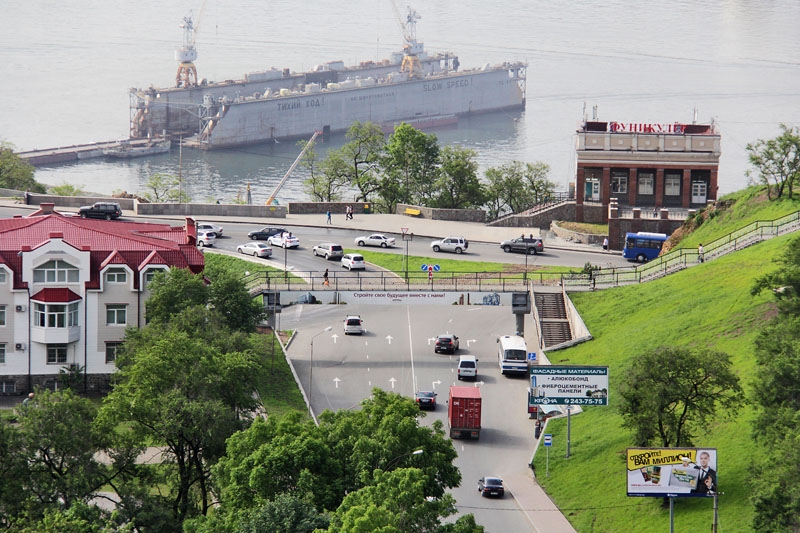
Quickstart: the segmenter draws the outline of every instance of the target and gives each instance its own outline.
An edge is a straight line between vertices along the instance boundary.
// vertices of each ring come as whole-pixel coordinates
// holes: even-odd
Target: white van
[[[457,374],[458,380],[466,379],[477,380],[477,364],[478,360],[476,357],[469,355],[462,355],[459,359],[457,369]]]
[[[523,337],[516,335],[505,335],[497,339],[498,347],[498,362],[502,374],[511,373],[528,373],[527,352],[527,346]]]

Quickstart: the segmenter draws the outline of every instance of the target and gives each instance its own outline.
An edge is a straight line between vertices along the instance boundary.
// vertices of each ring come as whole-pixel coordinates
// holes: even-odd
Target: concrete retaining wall
[[[420,210],[420,215],[416,215],[415,218],[420,218],[434,220],[486,223],[486,211],[478,209],[455,209],[433,208],[408,204],[402,204],[398,203],[396,207],[396,214],[404,215],[406,208],[416,209]]]

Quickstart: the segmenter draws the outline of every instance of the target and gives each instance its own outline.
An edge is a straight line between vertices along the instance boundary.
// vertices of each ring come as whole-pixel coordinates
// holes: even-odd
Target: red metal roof
[[[45,288],[33,295],[31,299],[39,302],[48,303],[68,303],[82,300],[81,296],[67,288]]]
[[[58,237],[76,249],[90,252],[91,276],[86,289],[100,289],[99,269],[106,264],[126,264],[136,273],[142,265],[154,263],[190,269],[194,273],[202,272],[204,265],[204,255],[189,241],[185,227],[174,227],[164,224],[138,222],[97,220],[63,216],[56,214],[41,215],[6,219],[0,219],[0,263],[8,265],[14,272],[14,288],[24,287],[21,278],[21,260],[17,253],[21,250],[33,250]],[[133,281],[138,287],[138,278]]]

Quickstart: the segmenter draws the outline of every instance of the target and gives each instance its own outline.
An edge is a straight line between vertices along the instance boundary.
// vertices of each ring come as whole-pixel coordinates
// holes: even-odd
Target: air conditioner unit
[[[15,346],[15,350],[18,351],[25,351],[26,347],[26,344],[24,343],[16,343]]]
[[[25,312],[26,310],[26,306],[24,305],[16,305],[15,309],[16,309],[17,312]]]

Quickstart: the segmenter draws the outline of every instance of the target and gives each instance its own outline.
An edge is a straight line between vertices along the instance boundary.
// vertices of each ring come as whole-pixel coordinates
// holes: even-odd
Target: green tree
[[[485,187],[478,178],[478,167],[475,161],[476,153],[472,150],[459,147],[448,147],[441,149],[441,166],[438,179],[435,184],[436,196],[433,206],[440,208],[458,209],[477,208],[483,206],[487,200],[487,195]]]
[[[455,499],[448,493],[439,498],[428,498],[426,477],[422,470],[415,468],[403,468],[389,472],[376,471],[375,483],[348,494],[332,517],[331,523],[328,529],[329,533],[370,533],[379,531],[385,533],[401,533],[412,531],[424,533],[440,531],[441,519],[456,514]]]
[[[309,172],[309,176],[303,183],[303,190],[310,197],[311,201],[324,202],[334,202],[342,200],[340,191],[347,185],[347,165],[338,151],[333,151],[323,162],[318,162],[316,152],[310,147],[304,154],[300,162]],[[308,141],[300,141],[301,149],[307,145]]]
[[[226,327],[234,331],[240,331],[250,333],[254,331],[265,315],[262,304],[256,299],[251,296],[239,277],[226,269],[210,267],[205,270],[206,276],[212,281],[208,287],[208,304],[221,319]]]
[[[792,128],[785,124],[780,124],[781,133],[777,138],[766,140],[760,140],[747,144],[746,149],[749,161],[755,168],[758,175],[756,180],[766,186],[768,197],[771,198],[774,191],[777,198],[781,198],[785,190],[790,200],[793,196],[793,188],[800,178],[800,128]],[[753,172],[749,169],[746,174],[753,180]]]
[[[340,150],[329,153],[329,157],[339,157],[347,164],[346,171],[338,164],[334,165],[336,172],[342,171],[350,186],[359,191],[359,196],[356,201],[370,201],[370,196],[378,190],[380,185],[378,173],[381,156],[385,145],[385,137],[379,125],[369,122],[364,123],[354,122],[348,130],[346,137],[348,141]]]
[[[401,192],[400,201],[407,204],[432,205],[436,190],[435,185],[438,177],[439,157],[439,147],[436,135],[426,134],[405,123],[401,123],[388,138],[382,163],[384,175],[383,180],[388,180],[391,185],[382,187],[382,190],[394,191],[397,187]],[[393,198],[381,197],[387,207],[392,213],[397,202],[393,202]]]
[[[198,514],[206,514],[211,503],[210,469],[224,453],[226,438],[247,425],[249,416],[243,420],[242,415],[251,415],[256,404],[252,394],[260,374],[259,358],[252,352],[235,352],[223,353],[204,339],[191,335],[170,324],[152,324],[147,326],[149,342],[134,343],[121,354],[116,386],[103,402],[100,418],[111,423],[126,423],[130,428],[130,438],[138,443],[162,446],[166,457],[165,466],[172,503],[173,518],[176,524]]]
[[[673,347],[661,347],[637,356],[629,366],[621,372],[622,380],[620,387],[621,403],[619,409],[623,419],[623,426],[634,431],[634,446],[650,446],[677,447],[694,445],[694,439],[713,419],[719,408],[730,409],[741,403],[742,393],[738,378],[732,369],[729,355],[719,351]]]
[[[13,146],[5,142],[0,142],[0,187],[15,190],[42,193],[46,192],[46,188],[34,180],[34,167],[14,153]]]
[[[430,426],[421,426],[418,417],[423,416],[411,399],[374,388],[372,398],[363,401],[359,410],[326,411],[319,416],[320,426],[296,413],[277,419],[273,417],[265,422],[257,420],[249,429],[235,435],[228,441],[227,454],[215,469],[215,478],[220,488],[222,506],[228,514],[261,506],[283,492],[288,492],[314,504],[317,510],[334,509],[341,505],[344,495],[374,484],[382,472],[412,465],[421,471],[422,492],[427,496],[442,498],[447,488],[457,486],[462,479],[458,470],[452,463],[456,456],[452,443],[445,437],[442,422],[437,420]],[[423,454],[413,455],[412,451],[422,449]]]
[[[171,317],[192,306],[205,306],[208,299],[208,289],[201,275],[192,274],[188,269],[178,268],[172,268],[166,272],[157,272],[148,286],[151,294],[146,303],[146,317],[148,322],[168,322]]]
[[[768,273],[758,278],[751,290],[751,295],[756,295],[765,290],[772,290],[777,298],[779,309],[789,315],[800,315],[800,238],[793,238],[788,243],[781,257],[776,260],[781,265],[779,269]]]
[[[181,179],[176,176],[159,173],[155,173],[149,177],[145,185],[148,190],[142,196],[151,202],[157,203],[178,202],[187,202],[189,199],[187,192],[181,190]]]
[[[486,177],[488,182],[487,191],[488,198],[487,207],[489,218],[494,219],[509,213],[520,213],[547,199],[551,196],[555,186],[549,179],[550,166],[540,162],[534,163],[525,163],[514,161],[498,167],[489,168],[486,172]]]

